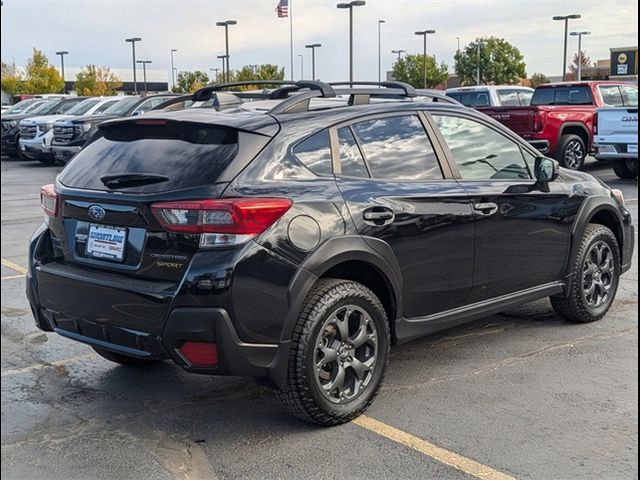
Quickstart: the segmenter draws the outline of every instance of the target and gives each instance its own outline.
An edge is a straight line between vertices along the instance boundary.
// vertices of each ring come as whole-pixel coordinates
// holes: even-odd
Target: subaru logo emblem
[[[96,220],[100,220],[104,218],[106,214],[106,211],[101,206],[97,205],[93,205],[89,207],[88,211],[88,215],[92,218]]]

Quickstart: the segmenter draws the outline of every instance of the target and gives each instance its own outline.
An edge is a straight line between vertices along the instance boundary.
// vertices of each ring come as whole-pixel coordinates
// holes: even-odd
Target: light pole
[[[363,0],[354,0],[348,3],[338,3],[336,8],[343,9],[349,9],[349,78],[350,86],[354,85],[353,84],[353,7],[359,6],[363,6],[367,3]]]
[[[222,60],[222,70],[223,82],[227,82],[228,84],[228,75],[226,74],[226,70],[225,63],[228,58],[228,56],[226,55],[218,55],[217,58]]]
[[[381,25],[387,22],[384,21],[386,20],[378,20],[378,73],[378,82],[381,82]]]
[[[299,57],[300,61],[300,68],[301,74],[300,79],[303,80],[304,78],[304,58],[303,54],[298,54],[297,56]]]
[[[460,50],[460,37],[456,37],[457,43],[457,52],[461,51]]]
[[[575,31],[570,33],[571,36],[578,36],[578,60],[576,80],[578,81],[582,81],[582,36],[592,34],[588,31],[583,31],[577,32]]]
[[[175,49],[171,49],[171,73],[172,83],[172,87],[175,87],[175,76],[174,57],[174,53],[175,53],[179,50]]]
[[[568,23],[569,19],[580,19],[582,15],[578,14],[570,14],[572,15],[560,16],[556,16],[552,17],[553,20],[558,21],[564,21],[564,40],[563,59],[563,63],[562,80],[566,82],[567,58],[567,54],[568,32]]]
[[[236,25],[238,21],[232,20],[228,20],[216,23],[216,26],[225,27],[225,53],[226,51],[225,58],[226,65],[225,76],[225,81],[229,83],[229,44],[228,27],[231,25]]]
[[[481,48],[485,46],[486,42],[478,40],[476,40],[476,42],[471,43],[471,45],[476,47],[477,49],[477,54],[476,77],[476,85],[480,85],[481,81],[480,73],[481,73],[480,69],[481,61]]]
[[[315,67],[315,49],[320,47],[323,45],[319,43],[315,43],[313,44],[309,44],[305,45],[305,48],[307,48],[311,49],[312,59],[312,80],[316,80]]]
[[[214,72],[214,83],[217,82],[218,74],[218,73],[220,70],[220,68],[210,68],[209,70],[213,72]]]
[[[397,55],[397,60],[399,60],[401,59],[401,55],[407,51],[405,50],[399,49],[397,50],[391,50],[391,54],[392,53]]]
[[[423,73],[423,84],[424,84],[423,88],[427,89],[427,35],[431,34],[435,34],[437,32],[434,30],[426,30],[422,31],[416,31],[414,35],[423,36],[423,60],[424,64]]]
[[[136,67],[135,46],[135,42],[142,41],[142,38],[138,37],[132,37],[130,38],[125,39],[125,42],[130,42],[132,46],[133,68],[133,94],[137,94],[137,88]]]
[[[66,55],[70,53],[67,51],[57,51],[59,52],[55,52],[55,54],[60,56],[61,64],[61,74],[63,82],[63,93],[67,94],[66,93],[65,73],[64,62],[64,55]]]
[[[148,94],[147,93],[147,86],[146,69],[146,65],[152,63],[152,61],[148,60],[138,60],[137,63],[142,64],[143,70],[143,75],[144,95]]]

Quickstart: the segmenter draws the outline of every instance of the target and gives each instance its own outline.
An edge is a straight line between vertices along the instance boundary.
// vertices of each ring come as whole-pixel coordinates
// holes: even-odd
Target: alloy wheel
[[[585,299],[588,305],[595,308],[602,305],[608,300],[610,291],[614,280],[615,271],[613,253],[607,242],[599,241],[590,246],[584,261],[582,278],[583,292]]]
[[[564,158],[564,163],[565,167],[572,169],[578,169],[581,167],[584,157],[584,150],[582,145],[580,141],[576,140],[571,140],[567,145],[565,149]]]

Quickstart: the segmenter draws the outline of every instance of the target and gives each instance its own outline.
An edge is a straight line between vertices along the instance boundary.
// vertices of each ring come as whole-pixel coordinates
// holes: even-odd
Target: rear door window
[[[443,175],[433,148],[421,122],[417,115],[404,115],[379,118],[354,124],[352,128],[359,141],[370,173],[373,178],[400,180],[425,180],[442,179]]]
[[[520,106],[520,101],[517,90],[513,89],[502,89],[496,91],[500,105],[501,106]]]
[[[490,101],[488,92],[484,91],[464,91],[460,92],[450,92],[446,94],[464,105],[470,107],[479,107],[490,106]]]
[[[332,175],[331,151],[329,135],[327,130],[322,130],[299,143],[293,149],[294,156],[310,170],[317,175]]]
[[[624,105],[623,99],[618,85],[600,85],[598,88],[603,101],[607,106],[613,106],[618,107]]]
[[[533,95],[533,91],[522,90],[518,91],[518,93],[521,107],[522,106],[530,106]]]
[[[624,105],[629,107],[633,107],[638,108],[638,89],[635,87],[629,85],[621,86],[622,96],[624,101]]]
[[[142,193],[152,193],[214,184],[236,155],[238,150],[238,132],[234,129],[220,126],[183,122],[167,122],[163,124],[152,125],[127,122],[104,129],[104,136],[84,148],[71,162],[58,177],[62,184],[72,187],[95,190],[109,190],[100,179],[102,176],[122,174],[150,174],[168,177],[166,181],[150,184],[120,188],[119,191]]]
[[[360,177],[368,177],[369,175],[362,155],[351,130],[349,127],[344,127],[337,130],[341,168],[342,175]]]

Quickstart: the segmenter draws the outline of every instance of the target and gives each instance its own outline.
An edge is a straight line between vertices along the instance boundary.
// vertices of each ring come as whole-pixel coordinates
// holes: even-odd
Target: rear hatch
[[[51,238],[52,262],[44,262],[39,271],[39,283],[47,282],[46,295],[41,295],[42,306],[50,310],[93,320],[110,310],[109,319],[126,326],[158,334],[163,318],[192,258],[199,248],[199,234],[168,231],[151,208],[156,203],[219,198],[231,179],[258,154],[271,137],[262,133],[243,130],[229,122],[225,125],[168,119],[147,119],[138,116],[137,119],[118,120],[101,126],[104,136],[91,144],[75,157],[58,177],[55,189],[49,192],[54,205],[49,212],[49,234]],[[84,293],[80,297],[73,288],[79,288]]]

